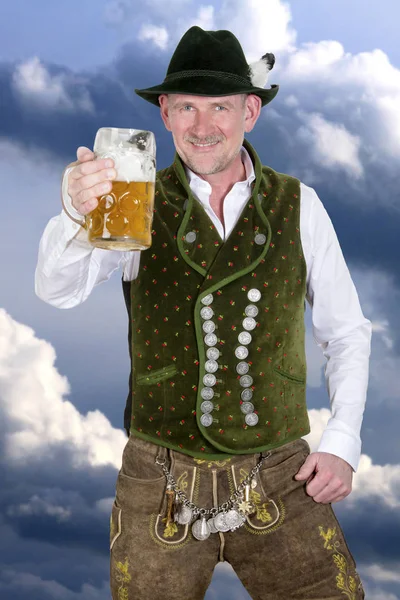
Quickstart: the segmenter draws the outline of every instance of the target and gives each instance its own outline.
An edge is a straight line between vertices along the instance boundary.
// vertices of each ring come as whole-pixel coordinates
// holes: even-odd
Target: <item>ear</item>
[[[161,117],[167,130],[171,131],[169,116],[168,95],[166,94],[161,94],[158,99],[160,106],[160,111]]]
[[[254,94],[249,94],[246,99],[245,116],[245,132],[250,132],[254,127],[257,121],[261,111],[262,106],[262,102],[260,97]]]

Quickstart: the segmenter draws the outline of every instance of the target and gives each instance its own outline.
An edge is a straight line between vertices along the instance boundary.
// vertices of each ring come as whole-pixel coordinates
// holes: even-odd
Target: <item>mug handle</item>
[[[64,170],[62,176],[61,183],[62,181],[61,188],[61,200],[62,206],[64,211],[70,219],[82,227],[87,230],[88,228],[86,218],[82,215],[83,220],[79,220],[70,214],[64,202],[63,185],[64,179],[74,167],[79,165],[81,161],[76,161],[69,164]]]

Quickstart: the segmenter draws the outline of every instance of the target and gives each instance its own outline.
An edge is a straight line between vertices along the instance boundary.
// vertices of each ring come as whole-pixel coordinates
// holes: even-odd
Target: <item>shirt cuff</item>
[[[345,424],[331,417],[321,437],[320,443],[317,451],[329,453],[338,456],[350,464],[354,471],[357,471],[361,453],[361,439],[352,432],[346,432],[347,428]]]

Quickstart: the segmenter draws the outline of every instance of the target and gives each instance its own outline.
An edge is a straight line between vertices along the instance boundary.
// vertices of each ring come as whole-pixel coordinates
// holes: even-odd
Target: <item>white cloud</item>
[[[267,52],[281,52],[293,49],[296,38],[296,32],[290,24],[291,20],[291,13],[289,4],[280,0],[248,0],[244,3],[240,0],[224,0],[221,7],[217,22],[218,27],[232,31],[239,39],[249,62],[257,60]],[[273,83],[272,74],[269,80]]]
[[[45,110],[73,111],[94,112],[94,106],[88,91],[81,86],[78,87],[78,94],[76,98],[72,98],[69,94],[66,88],[67,84],[73,84],[76,86],[81,82],[75,77],[69,76],[65,73],[58,75],[51,75],[46,69],[38,57],[35,56],[20,64],[16,68],[12,79],[14,90],[20,99],[29,105],[33,103],[38,107]]]
[[[12,516],[27,516],[36,515],[34,516],[46,515],[53,517],[60,522],[68,520],[71,516],[71,511],[62,506],[56,505],[41,498],[36,494],[31,497],[27,503],[22,503],[18,505],[10,505],[7,511],[7,515]]]
[[[327,110],[337,109],[338,117],[346,121],[347,129],[359,131],[365,153],[371,162],[380,160],[380,152],[393,158],[393,154],[400,157],[400,112],[398,108],[400,101],[400,70],[391,64],[387,55],[381,50],[352,54],[344,51],[343,45],[336,41],[322,41],[315,43],[306,43],[300,48],[288,53],[287,64],[283,69],[282,80],[287,86],[296,88],[300,97],[310,106],[314,105]]]
[[[360,137],[352,134],[346,129],[344,125],[327,121],[322,115],[315,113],[310,114],[302,114],[303,125],[298,129],[297,136],[300,140],[305,141],[310,145],[312,154],[316,163],[321,165],[329,169],[335,169],[342,168],[357,179],[363,175],[363,169],[359,155],[359,151],[361,143]]]
[[[15,594],[20,594],[25,592],[28,596],[35,594],[40,593],[47,598],[53,598],[59,600],[109,600],[110,596],[109,582],[104,581],[101,588],[96,588],[90,584],[84,584],[79,591],[75,592],[60,584],[56,580],[45,579],[31,573],[6,568],[2,570],[2,581],[0,581],[0,590],[3,598],[11,598]]]
[[[162,50],[164,50],[167,48],[169,36],[167,31],[165,27],[158,27],[154,25],[149,24],[145,25],[142,25],[138,35],[138,39],[142,41],[146,41],[150,40],[155,45]]]
[[[69,386],[66,378],[60,375],[54,365],[56,357],[54,349],[49,343],[36,337],[32,329],[13,320],[4,310],[0,308],[0,410],[3,415],[1,427],[5,432],[6,459],[12,463],[28,463],[31,457],[44,457],[55,448],[63,447],[71,452],[72,466],[89,466],[112,465],[119,468],[126,437],[123,431],[113,428],[107,418],[99,410],[91,411],[84,415],[80,414],[73,404],[64,398],[69,392]]]
[[[400,583],[400,563],[396,568],[392,570],[385,568],[378,564],[370,564],[372,565],[364,566],[359,569],[362,574],[370,578],[376,582],[385,583]]]

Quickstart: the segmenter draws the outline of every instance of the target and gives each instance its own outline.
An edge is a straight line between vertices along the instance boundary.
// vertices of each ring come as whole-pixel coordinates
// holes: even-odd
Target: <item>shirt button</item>
[[[262,245],[266,243],[266,236],[263,234],[257,234],[254,239],[254,242],[258,245]]]
[[[193,231],[186,233],[185,238],[186,242],[191,243],[193,243],[196,239],[196,233]]]

